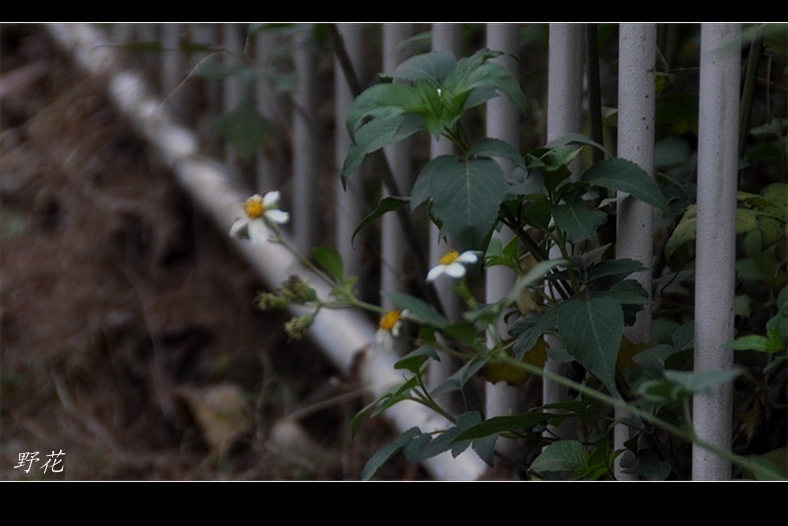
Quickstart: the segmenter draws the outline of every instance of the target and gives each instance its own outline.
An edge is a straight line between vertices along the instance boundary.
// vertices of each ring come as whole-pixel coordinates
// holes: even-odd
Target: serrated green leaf
[[[431,170],[428,176],[430,195],[433,203],[432,212],[465,250],[477,250],[481,248],[485,239],[497,223],[498,211],[506,192],[506,185],[503,172],[497,162],[489,158],[479,158],[462,160],[445,156],[440,162],[430,163]]]
[[[368,117],[379,119],[390,119],[415,110],[421,108],[422,101],[415,89],[410,86],[402,84],[378,84],[367,89],[356,98],[348,112],[346,123],[348,132],[351,138],[355,138],[355,134],[363,121]]]
[[[602,381],[611,393],[616,393],[615,376],[615,366],[624,325],[624,316],[620,304],[612,298],[593,298],[589,301],[574,299],[564,302],[559,314],[559,334],[569,353]]]
[[[589,168],[581,177],[581,181],[613,190],[624,192],[646,203],[661,209],[668,215],[672,215],[671,208],[654,179],[635,163],[621,158],[615,158],[602,161]]]
[[[420,78],[428,80],[437,88],[441,86],[450,73],[456,68],[457,62],[453,53],[446,51],[433,51],[433,52],[417,55],[408,59],[395,68],[396,69],[386,75],[390,77],[412,81]]]
[[[351,244],[358,233],[365,228],[376,221],[386,213],[390,212],[394,212],[405,206],[410,202],[410,198],[398,196],[391,196],[381,199],[374,211],[364,218],[354,230],[351,240]]]
[[[412,427],[395,440],[379,449],[370,459],[365,466],[361,474],[362,480],[368,480],[374,475],[377,470],[412,440],[416,437],[422,435],[421,430],[417,427]]]
[[[454,441],[473,440],[492,435],[510,431],[517,431],[534,427],[538,425],[543,424],[558,415],[554,413],[532,412],[527,412],[516,415],[491,417],[484,421],[468,428],[456,437]]]
[[[537,472],[553,472],[574,471],[583,467],[587,464],[589,456],[585,449],[580,442],[573,440],[564,440],[554,443],[547,447],[534,461],[531,465],[531,469]]]
[[[576,199],[572,203],[566,204],[559,204],[553,208],[553,216],[558,226],[567,233],[576,238],[582,239],[595,240],[595,229],[591,214],[585,202],[581,199]]]
[[[486,437],[473,440],[472,445],[473,450],[478,454],[481,459],[487,463],[490,467],[494,467],[494,453],[496,444],[499,436],[495,434]]]
[[[519,153],[511,144],[501,140],[487,137],[480,140],[465,153],[469,156],[488,157],[498,157],[510,159],[524,170],[526,169],[524,158]]]
[[[424,128],[422,115],[413,114],[402,114],[388,119],[376,118],[358,130],[355,135],[355,142],[351,143],[340,174],[345,190],[347,178],[359,167],[365,156],[389,144],[393,144],[406,138]]]
[[[469,361],[459,370],[441,384],[431,391],[430,396],[435,397],[441,394],[461,390],[467,381],[487,363],[488,358],[476,357]]]

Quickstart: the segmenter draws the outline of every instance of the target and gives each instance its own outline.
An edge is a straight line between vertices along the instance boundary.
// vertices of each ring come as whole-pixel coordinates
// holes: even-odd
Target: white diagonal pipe
[[[243,214],[242,205],[248,193],[233,185],[229,175],[221,164],[199,156],[197,138],[192,132],[177,124],[157,98],[153,97],[145,81],[140,75],[119,69],[114,50],[105,45],[91,26],[80,24],[53,24],[46,27],[58,44],[72,54],[76,63],[90,74],[107,82],[108,93],[118,109],[131,119],[136,129],[174,174],[179,183],[215,222],[219,229],[228,231],[235,219]],[[397,358],[391,353],[365,351],[373,345],[375,327],[358,311],[322,311],[310,330],[311,336],[337,368],[345,375],[350,375],[353,365],[360,380],[375,398],[381,396],[392,386],[402,382],[402,375],[392,368]],[[310,282],[320,296],[328,297],[328,287],[300,265],[294,256],[280,245],[269,243],[234,242],[236,247],[259,274],[270,288],[276,288],[293,273]],[[474,480],[484,472],[485,465],[473,452],[467,452],[454,459],[447,452],[424,463],[437,480]],[[416,425],[424,432],[448,428],[448,422],[422,406],[404,401],[383,413],[400,433]],[[303,314],[303,308],[292,308],[296,315]]]

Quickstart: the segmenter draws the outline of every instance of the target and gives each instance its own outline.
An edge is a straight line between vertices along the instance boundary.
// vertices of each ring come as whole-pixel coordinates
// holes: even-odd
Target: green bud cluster
[[[311,326],[314,321],[314,314],[309,314],[298,317],[295,317],[286,322],[284,328],[289,337],[294,340],[298,340],[302,338],[307,329]]]

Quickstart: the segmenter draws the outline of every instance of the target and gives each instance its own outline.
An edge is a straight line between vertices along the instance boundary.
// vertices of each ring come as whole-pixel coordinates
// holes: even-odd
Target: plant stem
[[[516,360],[511,357],[504,355],[499,358],[513,366],[521,368],[530,373],[577,391],[584,395],[609,405],[623,409],[640,418],[678,437],[694,443],[738,465],[743,468],[766,477],[774,477],[775,473],[748,459],[732,453],[706,441],[701,439],[695,434],[693,429],[685,430],[643,410],[633,404],[628,403],[622,399],[610,396],[561,376],[528,363]]]

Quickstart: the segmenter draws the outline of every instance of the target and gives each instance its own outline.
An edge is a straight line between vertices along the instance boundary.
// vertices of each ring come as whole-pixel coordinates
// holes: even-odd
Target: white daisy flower
[[[465,264],[472,264],[478,262],[480,251],[467,251],[460,254],[455,250],[452,250],[439,259],[439,264],[431,269],[428,274],[426,281],[431,282],[444,273],[453,278],[462,278],[466,273]]]
[[[256,194],[247,199],[243,206],[247,217],[238,219],[232,226],[230,230],[230,236],[240,239],[249,239],[255,242],[266,241],[267,233],[266,223],[284,224],[289,221],[289,213],[278,209],[278,201],[281,194],[277,191],[271,191],[262,195]]]
[[[375,336],[375,340],[376,344],[390,351],[393,347],[393,343],[394,338],[398,337],[402,325],[402,321],[407,315],[407,310],[388,310],[381,318],[378,324],[379,328]]]

